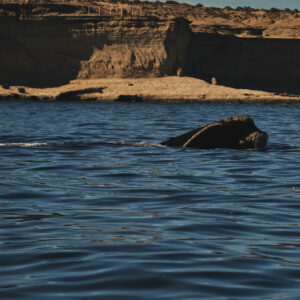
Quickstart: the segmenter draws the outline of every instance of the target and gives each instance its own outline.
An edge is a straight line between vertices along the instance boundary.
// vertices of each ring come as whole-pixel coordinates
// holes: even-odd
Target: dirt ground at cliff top
[[[188,77],[183,77],[171,76],[169,77],[143,78],[132,79],[128,78],[120,79],[112,78],[81,80],[72,80],[69,84],[58,87],[50,88],[36,88],[13,86],[6,88],[0,86],[0,99],[18,99],[55,100],[59,99],[74,100],[84,100],[113,101],[118,100],[120,95],[132,97],[138,101],[152,101],[181,102],[190,101],[235,103],[233,102],[252,103],[281,103],[300,104],[300,95],[277,94],[269,92],[255,90],[231,88],[219,85],[213,85],[199,79]],[[94,92],[98,88],[103,88],[102,92]]]

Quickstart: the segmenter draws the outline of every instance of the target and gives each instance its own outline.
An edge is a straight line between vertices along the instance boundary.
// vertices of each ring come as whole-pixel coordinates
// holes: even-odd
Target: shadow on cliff
[[[189,26],[190,22],[184,18],[175,18],[173,22],[168,29],[164,43],[164,47],[167,55],[167,59],[165,61],[160,67],[161,74],[170,76],[175,75],[182,71],[185,67],[187,59],[188,52],[192,49],[191,45],[191,41],[193,34]]]
[[[214,76],[218,83],[229,87],[255,89],[285,94],[286,93],[300,94],[299,81],[300,83],[300,40],[281,39],[241,38],[233,36],[226,36],[207,34],[197,34],[193,33],[189,43],[183,71],[186,75],[202,79],[210,82]]]
[[[234,36],[192,32],[189,21],[183,18],[176,18],[169,28],[164,43],[165,50],[167,54],[167,60],[161,66],[161,73],[167,75],[183,75],[198,78],[211,83],[212,78],[216,78],[217,83],[229,87],[251,89],[271,92],[283,95],[289,95],[291,94],[300,95],[300,40],[282,39],[242,38]]]
[[[51,21],[53,22],[40,22],[38,25],[33,22],[24,22],[21,24],[17,22],[9,22],[1,24],[0,37],[0,84],[17,85],[42,88],[59,86],[63,85],[76,78],[81,68],[81,62],[90,58],[93,51],[93,46],[89,41],[88,37],[78,38],[73,37],[74,34],[67,25],[61,26],[60,22]]]

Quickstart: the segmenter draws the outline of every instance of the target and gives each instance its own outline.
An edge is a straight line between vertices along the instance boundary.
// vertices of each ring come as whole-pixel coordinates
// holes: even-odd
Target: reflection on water
[[[1,205],[0,216],[0,299],[33,299],[37,298],[86,299],[195,299],[203,298],[246,299],[295,299],[299,296],[300,268],[299,250],[300,242],[299,226],[300,198],[300,139],[299,132],[300,110],[299,106],[158,104],[111,104],[63,102],[58,103],[22,102],[0,102],[0,201]],[[270,140],[266,151],[242,151],[226,149],[203,150],[160,147],[157,143],[170,136],[175,136],[204,122],[212,122],[233,114],[248,114],[254,118],[259,128],[269,133]]]

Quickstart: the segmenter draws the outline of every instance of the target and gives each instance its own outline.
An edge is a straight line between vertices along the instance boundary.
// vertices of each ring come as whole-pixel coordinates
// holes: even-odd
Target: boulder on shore
[[[222,148],[245,149],[263,149],[266,145],[268,137],[267,133],[264,132],[257,128],[252,118],[245,116],[233,116],[221,120],[215,123],[203,125],[193,130],[178,136],[167,139],[160,144],[170,146],[178,146],[203,149]]]

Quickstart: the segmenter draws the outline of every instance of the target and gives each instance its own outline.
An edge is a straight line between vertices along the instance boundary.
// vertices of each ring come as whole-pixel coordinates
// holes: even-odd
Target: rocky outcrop
[[[266,146],[268,135],[257,128],[253,120],[247,116],[232,116],[211,124],[203,125],[191,131],[176,137],[167,139],[160,144],[170,146],[180,146],[184,147],[205,149],[220,148],[247,149],[262,149]]]
[[[40,87],[56,86],[65,84],[74,79],[85,79],[115,77],[119,78],[126,77],[141,77],[175,75],[178,69],[183,67],[191,34],[187,21],[181,18],[170,20],[161,20],[151,17],[131,19],[110,17],[68,19],[63,17],[48,17],[41,20],[37,19],[20,21],[12,18],[0,18],[0,84],[21,85],[25,86]]]
[[[60,92],[55,98],[55,100],[76,100],[80,99],[80,96],[84,94],[101,93],[103,93],[103,89],[105,89],[105,87],[101,87],[97,88],[90,88],[78,89],[65,92]]]

